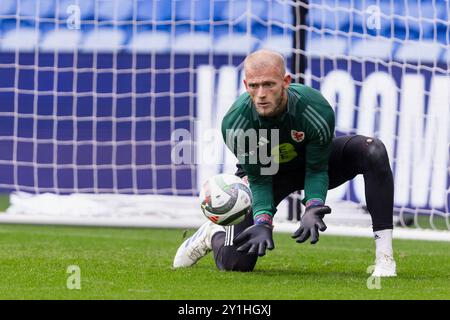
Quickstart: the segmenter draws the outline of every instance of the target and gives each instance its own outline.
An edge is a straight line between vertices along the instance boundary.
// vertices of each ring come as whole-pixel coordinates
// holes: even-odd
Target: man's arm
[[[305,184],[304,190],[306,194],[302,202],[306,205],[312,201],[320,201],[325,203],[329,182],[328,171],[328,161],[331,149],[331,140],[326,144],[321,144],[318,142],[312,142],[306,146],[306,161]]]
[[[311,202],[320,202],[324,205],[329,185],[328,170],[328,163],[331,151],[331,146],[334,135],[334,127],[335,123],[334,112],[329,105],[320,104],[315,108],[309,105],[305,109],[303,116],[304,125],[306,129],[306,133],[309,137],[306,148],[306,155],[305,189],[304,187],[305,195],[303,202],[306,205]]]
[[[328,168],[328,164],[334,132],[334,113],[331,107],[327,104],[318,104],[314,109],[309,105],[307,105],[303,114],[304,120],[304,124],[309,140],[306,149],[305,196],[303,202],[307,208],[301,220],[300,226],[292,236],[299,244],[311,237],[311,244],[315,244],[319,239],[319,231],[326,231],[326,226],[323,220],[325,214],[331,213],[331,209],[325,205],[326,195],[329,187]]]
[[[274,205],[272,183],[272,176],[253,175],[249,174],[248,177],[253,197],[252,202],[253,218],[261,214],[269,214],[272,218],[275,213],[276,209]]]
[[[272,218],[276,211],[273,203],[272,176],[255,175],[249,174],[247,176],[250,184],[250,188],[253,196],[252,205],[254,224],[237,235],[233,242],[238,247],[237,251],[246,253],[251,255],[255,254],[259,256],[265,256],[266,249],[270,250],[274,249],[274,243],[272,235],[273,228],[272,223]],[[245,172],[245,165],[243,165],[244,170]]]
[[[239,150],[238,138],[248,128],[241,125],[249,122],[244,118],[240,112],[231,112],[223,118],[221,129],[224,141],[231,152],[235,155],[238,160],[238,162],[247,175],[253,197],[252,204],[253,216],[255,217],[260,214],[268,214],[272,217],[275,213],[276,209],[273,204],[272,176],[268,175],[262,175],[260,164],[251,162],[250,157],[246,154],[250,150]]]
[[[241,119],[240,122],[236,122],[239,117],[230,115],[228,119],[227,115],[222,122],[222,134],[227,146],[237,158],[240,164],[247,175],[252,193],[252,207],[254,220],[254,224],[236,236],[233,241],[234,245],[238,246],[237,251],[244,252],[248,254],[261,256],[265,255],[266,249],[271,250],[274,248],[274,244],[272,234],[272,218],[276,210],[273,204],[272,176],[266,175],[261,175],[261,168],[259,164],[253,164],[248,162],[249,158],[245,156],[246,150],[239,150],[237,142],[239,133],[232,132],[233,130],[240,129],[246,130],[238,125],[247,122]]]

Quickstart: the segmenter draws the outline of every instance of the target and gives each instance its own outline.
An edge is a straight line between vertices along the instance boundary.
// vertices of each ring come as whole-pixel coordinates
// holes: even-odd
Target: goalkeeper
[[[194,264],[209,251],[213,251],[216,264],[219,270],[252,271],[258,258],[274,248],[272,220],[278,204],[294,191],[303,190],[305,195],[303,202],[306,208],[298,228],[292,236],[298,244],[309,240],[312,245],[319,241],[319,231],[326,231],[324,216],[332,211],[326,204],[327,190],[335,188],[361,173],[364,178],[367,207],[371,216],[375,243],[375,268],[372,276],[396,276],[396,266],[393,256],[392,241],[393,219],[393,178],[386,149],[379,139],[357,135],[334,137],[335,114],[332,108],[323,96],[316,90],[300,84],[291,84],[291,77],[286,73],[284,57],[274,51],[260,50],[247,56],[244,62],[246,92],[236,100],[222,121],[222,134],[227,145],[239,160],[237,176],[248,179],[253,196],[252,211],[243,222],[233,226],[223,227],[207,222],[191,237],[180,246],[174,260],[173,267],[186,267]],[[246,135],[253,130],[258,136],[257,144],[245,143]],[[264,148],[268,150],[270,162],[254,157]]]

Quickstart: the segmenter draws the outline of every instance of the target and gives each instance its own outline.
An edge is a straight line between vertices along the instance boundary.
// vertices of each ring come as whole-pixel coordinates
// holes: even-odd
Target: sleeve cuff
[[[306,207],[323,206],[324,205],[324,201],[322,199],[318,198],[313,198],[308,200],[307,200],[305,204]]]
[[[273,218],[270,214],[266,213],[262,213],[255,216],[254,217],[254,224],[266,224],[272,226],[273,222]]]
[[[263,214],[267,214],[271,216],[272,218],[274,215],[274,213],[270,211],[266,210],[259,210],[261,211],[254,212],[253,215],[254,218],[259,215]]]

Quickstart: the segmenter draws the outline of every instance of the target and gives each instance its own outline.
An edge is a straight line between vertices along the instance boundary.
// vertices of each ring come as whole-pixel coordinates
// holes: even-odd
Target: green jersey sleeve
[[[272,216],[276,213],[276,209],[274,205],[273,193],[272,184],[272,176],[268,175],[257,175],[249,174],[248,177],[253,198],[252,203],[252,208],[254,217],[260,214],[266,213]]]
[[[240,133],[251,127],[252,116],[249,108],[250,98],[248,94],[242,94],[237,100],[230,109],[222,121],[221,132],[225,143],[237,158],[238,162],[246,173],[248,178],[253,197],[252,202],[252,210],[254,216],[263,213],[267,213],[273,216],[276,211],[274,204],[272,185],[272,176],[268,175],[261,175],[261,166],[258,164],[251,164],[245,154],[245,150],[239,150],[237,141]]]
[[[304,188],[305,196],[303,202],[305,204],[312,199],[319,199],[325,203],[329,182],[328,171],[328,163],[331,150],[331,144],[334,136],[335,118],[334,112],[332,108],[322,95],[317,91],[309,87],[304,98],[306,106],[302,115],[305,131],[308,141],[306,148],[305,186]]]

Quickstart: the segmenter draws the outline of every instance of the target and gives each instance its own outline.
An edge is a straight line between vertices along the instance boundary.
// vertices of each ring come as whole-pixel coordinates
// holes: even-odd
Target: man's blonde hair
[[[276,69],[280,76],[283,77],[286,75],[286,65],[284,57],[279,53],[271,50],[263,49],[254,52],[248,55],[244,61],[244,70],[246,74],[249,69],[255,70],[259,70],[266,69],[271,67]]]

